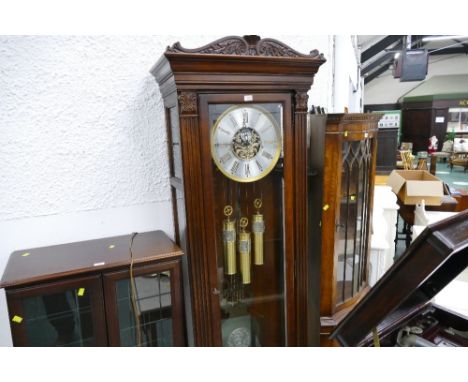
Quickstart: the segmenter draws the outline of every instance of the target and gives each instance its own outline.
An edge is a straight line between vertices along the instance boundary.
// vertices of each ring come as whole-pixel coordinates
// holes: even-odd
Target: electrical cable
[[[139,233],[135,232],[131,235],[129,248],[130,258],[130,277],[131,299],[131,303],[135,321],[136,339],[137,346],[141,347],[142,343],[142,339],[140,323],[140,313],[137,304],[137,299],[136,286],[134,276],[133,268],[134,260],[132,248],[135,237]]]

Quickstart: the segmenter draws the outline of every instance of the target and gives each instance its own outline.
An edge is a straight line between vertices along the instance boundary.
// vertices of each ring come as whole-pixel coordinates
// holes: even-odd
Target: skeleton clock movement
[[[190,344],[201,346],[290,346],[307,344],[308,291],[307,224],[307,92],[320,65],[326,61],[315,49],[308,54],[301,54],[280,41],[252,36],[228,36],[196,49],[185,49],[178,42],[167,49],[151,71],[158,82],[165,106],[170,156],[170,164],[176,238],[188,257],[184,268],[187,326]]]
[[[281,133],[278,123],[267,109],[263,109],[258,106],[242,105],[236,105],[226,110],[217,120],[212,129],[211,141],[212,157],[219,170],[230,179],[240,182],[254,182],[268,175],[278,161],[281,150]]]

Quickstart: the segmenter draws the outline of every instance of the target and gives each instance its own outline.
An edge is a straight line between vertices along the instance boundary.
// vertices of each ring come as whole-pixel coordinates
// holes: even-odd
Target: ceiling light
[[[433,41],[452,40],[467,38],[468,38],[468,36],[466,35],[445,35],[443,36],[428,36],[423,38],[422,41],[424,42]]]

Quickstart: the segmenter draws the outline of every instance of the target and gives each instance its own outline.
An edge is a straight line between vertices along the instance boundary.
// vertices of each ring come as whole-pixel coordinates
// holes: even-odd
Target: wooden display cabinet
[[[188,320],[189,344],[200,346],[291,346],[307,344],[308,311],[307,196],[307,95],[319,66],[326,60],[316,50],[303,55],[279,41],[252,36],[229,36],[197,49],[185,49],[178,43],[169,47],[151,71],[158,82],[164,101],[169,142],[171,180],[177,241],[187,255],[184,271],[187,311],[191,313]]]
[[[129,235],[12,252],[0,284],[6,291],[10,322],[14,346],[181,346],[185,344],[180,268],[181,251],[161,230],[133,235]]]
[[[310,225],[309,230],[312,284],[311,293],[315,293],[311,299],[311,325],[315,334],[309,338],[312,345],[331,346],[337,344],[327,339],[330,333],[356,302],[360,300],[368,289],[368,262],[370,247],[374,182],[378,125],[381,114],[330,114],[325,116],[311,116],[311,151],[323,146],[322,152],[313,154],[310,161],[309,216]]]

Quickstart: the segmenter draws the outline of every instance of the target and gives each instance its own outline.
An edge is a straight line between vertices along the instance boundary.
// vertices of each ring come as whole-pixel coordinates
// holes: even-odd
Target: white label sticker
[[[435,118],[435,122],[438,123],[444,123],[445,119],[444,116],[438,116]]]
[[[253,95],[244,95],[244,100],[245,102],[252,101],[253,101]]]

